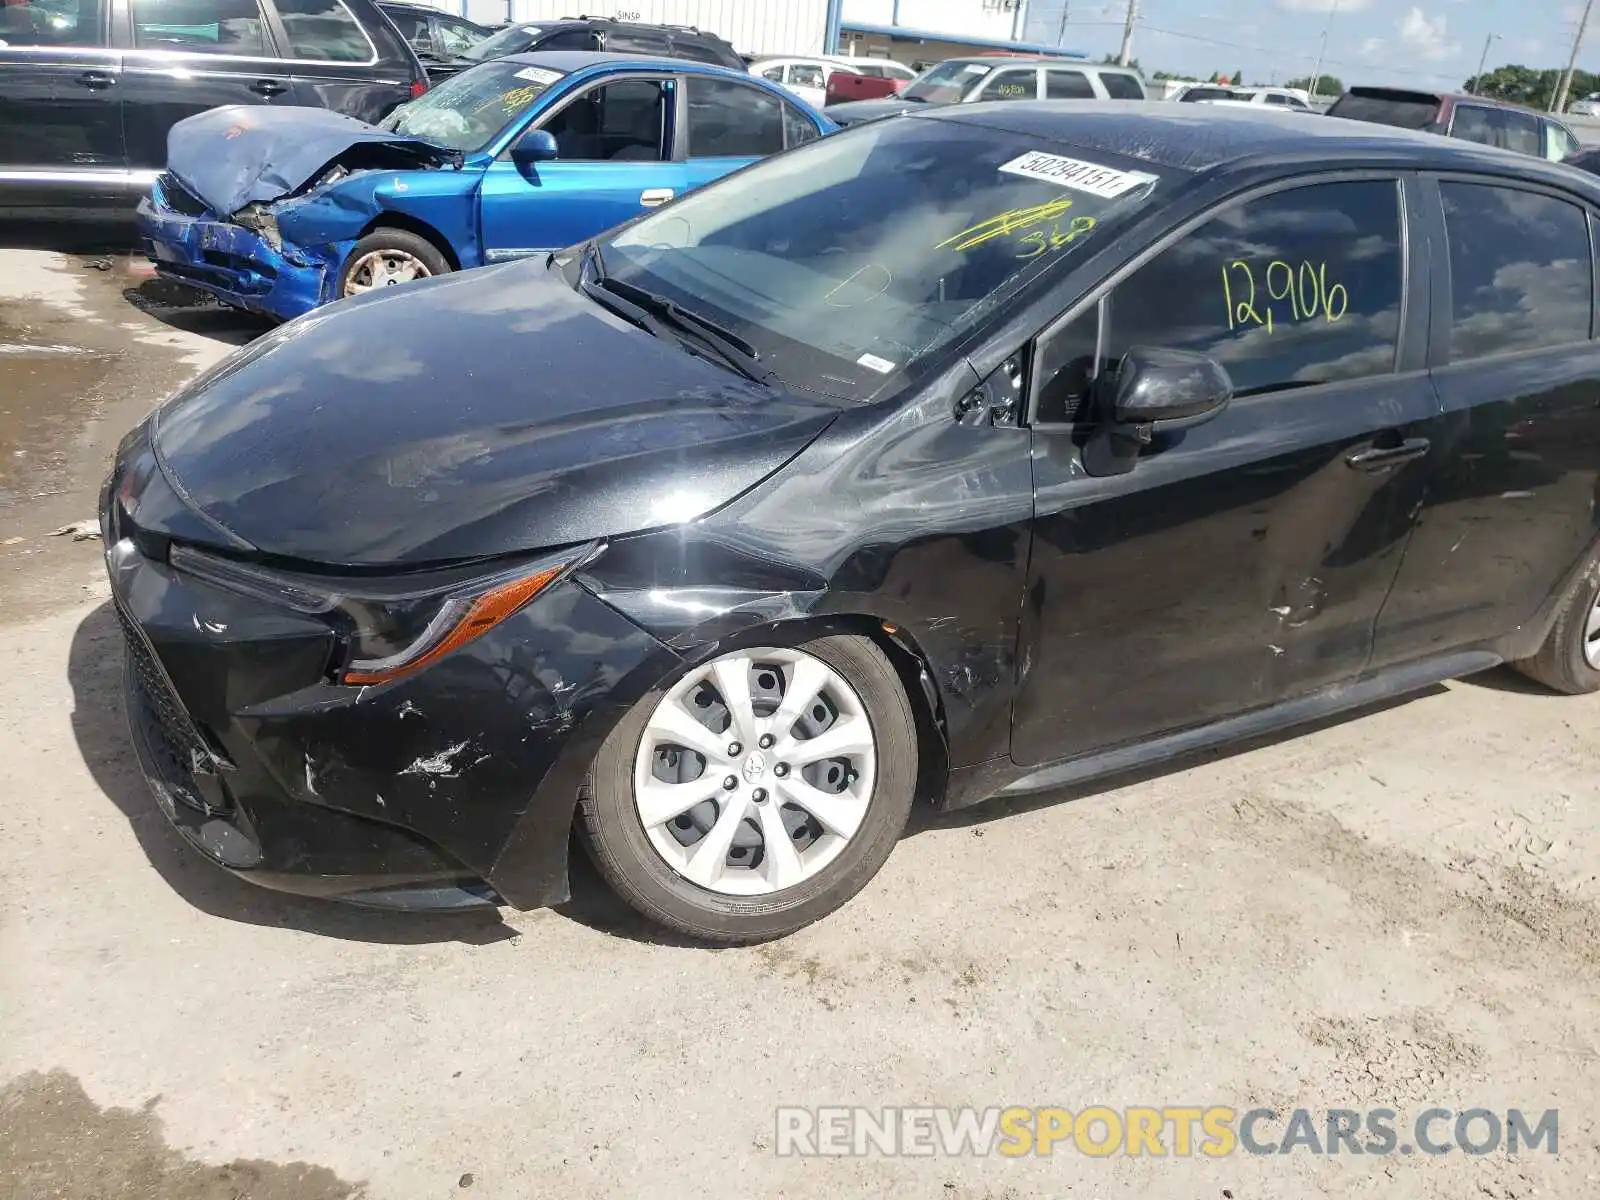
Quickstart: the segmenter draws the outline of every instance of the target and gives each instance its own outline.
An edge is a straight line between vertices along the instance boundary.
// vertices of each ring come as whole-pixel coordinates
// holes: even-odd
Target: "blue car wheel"
[[[340,276],[337,296],[342,299],[372,290],[448,273],[453,269],[442,252],[427,239],[409,231],[395,228],[380,228],[360,239],[348,255]]]

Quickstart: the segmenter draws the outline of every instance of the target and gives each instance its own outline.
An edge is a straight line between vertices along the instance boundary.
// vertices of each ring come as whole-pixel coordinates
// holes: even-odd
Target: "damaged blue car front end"
[[[394,134],[321,109],[230,107],[205,112],[176,125],[169,140],[169,166],[138,206],[136,219],[143,248],[161,276],[203,290],[229,305],[286,321],[334,299],[343,263],[377,214],[418,210],[417,218],[450,236],[456,266],[479,265],[469,200],[477,176],[460,171],[462,155],[419,139]]]

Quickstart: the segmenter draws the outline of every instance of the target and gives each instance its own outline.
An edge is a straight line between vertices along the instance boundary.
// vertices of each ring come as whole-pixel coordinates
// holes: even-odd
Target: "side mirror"
[[[546,130],[538,129],[526,132],[512,147],[511,156],[518,165],[525,165],[552,160],[558,157],[558,147],[554,136]]]
[[[1085,467],[1094,475],[1119,474],[1131,470],[1142,448],[1151,444],[1158,435],[1184,430],[1213,419],[1225,409],[1233,394],[1233,384],[1224,366],[1207,356],[1196,352],[1136,346],[1126,353],[1117,371],[1108,411],[1099,423],[1084,450]]]

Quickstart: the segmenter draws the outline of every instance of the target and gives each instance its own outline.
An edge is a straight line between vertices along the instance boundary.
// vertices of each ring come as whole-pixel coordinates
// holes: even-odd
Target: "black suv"
[[[747,64],[730,43],[716,35],[690,26],[658,25],[625,22],[602,17],[583,16],[552,21],[521,22],[505,27],[449,64],[429,65],[430,75],[436,79],[483,61],[532,50],[591,50],[687,59],[747,71]]]
[[[179,119],[220,105],[269,103],[326,107],[372,122],[428,88],[423,64],[372,0],[0,0],[0,209],[71,215],[86,207],[131,205],[165,165],[167,130]]]
[[[495,29],[421,3],[396,3],[380,0],[379,7],[393,22],[427,66],[450,62],[495,33]]]

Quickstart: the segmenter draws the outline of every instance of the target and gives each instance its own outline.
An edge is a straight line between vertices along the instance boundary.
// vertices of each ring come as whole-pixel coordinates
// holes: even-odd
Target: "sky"
[[[1227,75],[1242,69],[1248,82],[1266,82],[1311,74],[1324,29],[1328,34],[1324,68],[1347,84],[1412,84],[1434,88],[1458,88],[1475,72],[1487,36],[1499,35],[1489,48],[1486,71],[1511,62],[1532,67],[1565,67],[1583,5],[1565,0],[1339,0],[1330,20],[1330,0],[1143,0],[1133,53],[1147,75],[1157,70],[1208,77],[1214,70]],[[1064,3],[1068,12],[1063,46],[1088,51],[1096,58],[1119,48],[1127,0],[1029,0],[1028,39],[1055,43]],[[1600,6],[1596,4],[1577,66],[1600,72]]]

